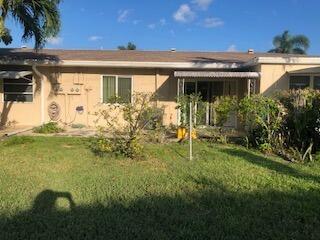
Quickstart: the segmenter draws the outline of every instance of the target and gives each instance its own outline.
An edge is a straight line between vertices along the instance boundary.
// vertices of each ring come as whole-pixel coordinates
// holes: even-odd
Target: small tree
[[[100,138],[103,145],[102,149],[107,150],[105,151],[123,155],[130,158],[136,158],[141,156],[143,148],[141,142],[141,137],[144,130],[158,124],[156,123],[162,121],[163,109],[157,107],[152,94],[142,93],[134,93],[132,99],[132,103],[130,102],[119,104],[110,104],[107,109],[102,110],[96,114],[99,116],[98,120],[102,118],[105,124],[104,126],[100,127]]]
[[[137,48],[135,44],[131,42],[128,42],[127,46],[122,46],[124,45],[118,46],[118,50],[136,50],[136,48]]]

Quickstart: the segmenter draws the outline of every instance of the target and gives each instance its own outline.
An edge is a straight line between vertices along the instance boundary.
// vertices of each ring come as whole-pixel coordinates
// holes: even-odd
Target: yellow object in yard
[[[187,135],[187,131],[185,127],[179,127],[177,130],[177,138],[180,140],[184,139],[186,136]]]
[[[178,140],[181,140],[187,138],[189,136],[189,132],[188,132],[187,128],[183,127],[179,127],[177,130],[177,136]],[[193,129],[192,134],[192,139],[197,139],[197,134],[195,129]]]

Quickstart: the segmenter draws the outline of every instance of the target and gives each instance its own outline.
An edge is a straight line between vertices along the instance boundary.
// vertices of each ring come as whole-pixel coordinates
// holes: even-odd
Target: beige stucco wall
[[[55,102],[60,106],[61,110],[59,121],[68,124],[81,124],[93,126],[97,125],[96,121],[97,117],[95,113],[102,109],[107,109],[108,105],[102,104],[101,87],[101,79],[102,75],[124,75],[133,77],[133,92],[145,92],[156,93],[158,97],[157,103],[159,107],[164,107],[165,111],[164,116],[164,124],[168,125],[177,123],[177,113],[175,99],[177,90],[177,84],[175,79],[171,77],[172,71],[145,69],[131,69],[97,68],[71,68],[49,67],[37,67],[41,74],[40,78],[35,75],[34,99],[32,103],[3,103],[3,91],[2,82],[0,79],[0,112],[3,112],[2,117],[4,122],[15,122],[20,125],[36,126],[41,124],[41,108],[44,108],[44,121],[49,123],[48,107],[50,103]],[[83,106],[85,111],[81,114],[76,112],[76,106]],[[64,90],[58,94],[53,89],[58,86]],[[41,93],[43,100],[43,107],[41,107]],[[80,89],[77,94],[75,89]],[[74,91],[70,92],[73,87]]]
[[[319,67],[319,65],[308,65],[286,64],[281,65],[271,64],[262,64],[260,70],[261,74],[260,85],[260,93],[262,93],[266,95],[270,95],[277,91],[284,90],[288,90],[289,88],[289,76],[288,72],[306,69],[311,68]]]
[[[48,67],[37,67],[41,74],[38,76],[34,73],[34,99],[32,103],[3,103],[3,86],[0,78],[0,101],[1,123],[5,122],[7,123],[14,122],[19,125],[34,126],[40,125],[42,120],[49,123],[48,107],[50,103],[57,102],[61,109],[60,120],[58,121],[69,124],[82,124],[92,126],[96,125],[97,116],[94,114],[101,109],[108,109],[107,105],[101,103],[101,79],[102,75],[124,75],[133,77],[133,92],[147,92],[156,93],[158,106],[165,108],[164,119],[164,125],[177,124],[176,96],[177,94],[177,81],[173,76],[173,70],[140,69],[94,68]],[[317,67],[316,65],[300,65],[290,64],[286,65],[266,64],[255,66],[253,70],[261,72],[261,78],[257,83],[258,92],[269,95],[278,90],[284,90],[289,88],[289,77],[287,72]],[[237,85],[237,95],[240,98],[247,94],[248,88],[246,79],[239,79]],[[30,67],[4,66],[0,66],[0,69],[21,70],[30,70]],[[59,94],[55,94],[53,89],[58,84],[64,90]],[[76,112],[76,106],[84,106],[84,112],[80,114]],[[72,89],[79,89],[79,93],[71,92]],[[40,103],[43,98],[43,105]],[[43,109],[43,116],[40,114]]]

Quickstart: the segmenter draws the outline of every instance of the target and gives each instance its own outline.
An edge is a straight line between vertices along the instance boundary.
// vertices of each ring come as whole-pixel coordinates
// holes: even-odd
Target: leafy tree
[[[46,39],[57,36],[59,32],[60,28],[60,15],[59,8],[60,0],[0,0],[0,41],[7,45],[13,41],[10,31],[6,26],[6,20],[10,17],[15,21],[21,25],[23,29],[22,39],[26,41],[34,37],[35,41],[35,49],[42,48],[46,42]]]
[[[277,53],[296,54],[306,54],[308,49],[310,45],[310,41],[309,40],[306,36],[302,35],[292,35],[288,32],[290,31],[285,31],[283,34],[275,36],[273,40],[273,44],[275,48],[270,50],[269,52],[272,53]]]
[[[118,46],[119,51],[120,50],[136,50],[136,48],[137,48],[135,44],[131,42],[130,42],[126,45],[128,46],[122,46],[124,45]]]

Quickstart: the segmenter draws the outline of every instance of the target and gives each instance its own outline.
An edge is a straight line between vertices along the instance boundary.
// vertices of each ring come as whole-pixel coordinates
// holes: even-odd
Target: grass
[[[19,137],[0,144],[0,239],[197,239],[320,239],[320,162],[309,165],[290,164],[276,158],[270,158],[240,147],[215,145],[199,142],[195,144],[195,160],[191,162],[187,160],[187,146],[173,143],[166,145],[146,145],[148,159],[140,162],[126,159],[102,158],[95,157],[87,148],[85,140],[77,138],[47,137],[24,137],[23,141]]]

